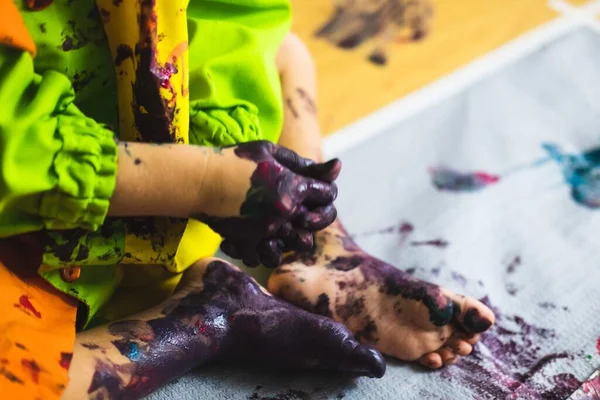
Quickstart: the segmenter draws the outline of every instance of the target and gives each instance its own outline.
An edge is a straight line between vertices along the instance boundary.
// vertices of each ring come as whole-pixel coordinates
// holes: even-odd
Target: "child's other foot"
[[[456,362],[458,356],[467,356],[478,339],[478,334],[487,330],[496,321],[493,312],[483,304],[475,299],[459,295],[435,285],[417,279],[408,274],[365,253],[359,249],[340,225],[336,224],[327,230],[318,234],[314,255],[290,258],[271,275],[268,286],[270,292],[309,311],[328,316],[346,325],[362,343],[371,344],[384,353],[406,361],[418,361],[431,369]]]

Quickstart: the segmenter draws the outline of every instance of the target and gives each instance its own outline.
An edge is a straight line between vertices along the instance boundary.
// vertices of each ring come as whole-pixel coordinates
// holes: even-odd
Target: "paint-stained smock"
[[[97,322],[115,319],[144,308],[170,294],[179,280],[180,273],[198,259],[213,254],[219,244],[219,237],[201,223],[167,219],[119,219],[105,218],[115,186],[117,151],[114,136],[124,140],[141,140],[124,121],[123,105],[133,104],[123,100],[121,79],[125,79],[127,61],[117,51],[115,37],[130,30],[134,36],[140,30],[115,27],[120,8],[129,2],[90,0],[54,0],[48,8],[36,11],[29,11],[22,0],[14,0],[35,46],[35,51],[27,51],[6,39],[0,47],[0,160],[0,237],[47,229],[43,264],[39,273],[55,287],[88,305],[86,323],[95,317]],[[189,106],[189,125],[173,134],[173,142],[220,146],[261,139],[277,141],[283,121],[279,80],[274,60],[278,48],[290,26],[290,8],[287,0],[190,0],[188,6],[176,12],[187,20],[188,43],[175,74],[189,74],[189,87],[183,87],[177,101]],[[81,265],[81,276],[71,283],[60,277],[59,267]],[[160,12],[156,16],[160,30],[168,26]],[[118,300],[119,308],[110,307]],[[139,20],[134,15],[131,26]]]

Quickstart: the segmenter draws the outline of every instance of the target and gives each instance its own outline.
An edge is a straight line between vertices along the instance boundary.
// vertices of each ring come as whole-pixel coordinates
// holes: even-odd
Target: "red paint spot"
[[[201,334],[202,332],[203,334],[207,332],[208,328],[207,330],[206,324],[202,324],[202,325],[199,330]]]
[[[404,223],[401,224],[399,228],[399,232],[405,234],[411,233],[414,231],[414,227],[412,224],[404,222]]]
[[[600,355],[600,336],[597,340],[597,342],[596,346],[598,354]]]
[[[31,360],[22,359],[22,366],[27,369],[28,369],[31,376],[32,381],[37,384],[39,381],[39,373],[41,372],[41,368],[40,367],[35,360],[31,359]]]
[[[30,312],[35,316],[38,318],[41,318],[41,313],[35,309],[35,308],[30,301],[28,296],[24,295],[22,295],[19,299],[19,304],[17,304],[13,305],[18,308],[22,307],[24,309]]]
[[[483,172],[474,172],[473,175],[474,175],[483,181],[483,183],[487,184],[491,184],[496,183],[500,180],[499,176]]]
[[[60,366],[65,369],[68,370],[72,361],[73,353],[62,352],[61,354],[61,358],[59,362]]]

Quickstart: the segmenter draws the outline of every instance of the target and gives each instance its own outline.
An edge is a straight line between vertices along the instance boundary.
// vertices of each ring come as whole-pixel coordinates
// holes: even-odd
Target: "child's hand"
[[[245,143],[222,151],[223,158],[220,162],[214,158],[212,184],[208,185],[206,195],[211,197],[201,202],[203,211],[191,216],[206,223],[225,239],[222,249],[230,256],[242,259],[248,266],[255,266],[262,262],[272,267],[279,263],[283,250],[302,250],[312,247],[312,232],[325,228],[335,220],[336,212],[332,203],[337,195],[337,187],[333,182],[339,173],[341,164],[337,159],[324,164],[317,164],[301,157],[287,149],[265,141]]]

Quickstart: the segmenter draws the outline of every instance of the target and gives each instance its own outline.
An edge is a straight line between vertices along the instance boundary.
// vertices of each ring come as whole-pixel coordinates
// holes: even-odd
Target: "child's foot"
[[[261,364],[279,368],[341,371],[363,376],[381,377],[385,371],[385,361],[380,353],[371,346],[359,344],[343,325],[324,317],[309,313],[272,296],[250,277],[229,263],[216,259],[201,261],[187,271],[177,292],[163,307],[164,318],[148,321],[150,328],[157,332],[175,331],[188,333],[190,343],[186,348],[188,353],[206,354],[206,359],[247,362],[253,365]],[[111,333],[123,336],[123,329],[117,334],[114,323],[111,327]],[[168,324],[176,324],[174,329],[164,329]],[[127,325],[128,320],[115,324]]]
[[[290,258],[271,275],[268,286],[270,292],[309,311],[328,316],[346,325],[361,342],[372,344],[383,353],[408,361],[417,360],[426,367],[435,368],[456,362],[457,357],[469,354],[478,339],[478,334],[488,329],[496,321],[493,312],[480,302],[472,298],[461,296],[432,284],[421,281],[394,267],[370,256],[359,249],[340,225],[336,224],[327,230],[318,234],[314,255]]]

